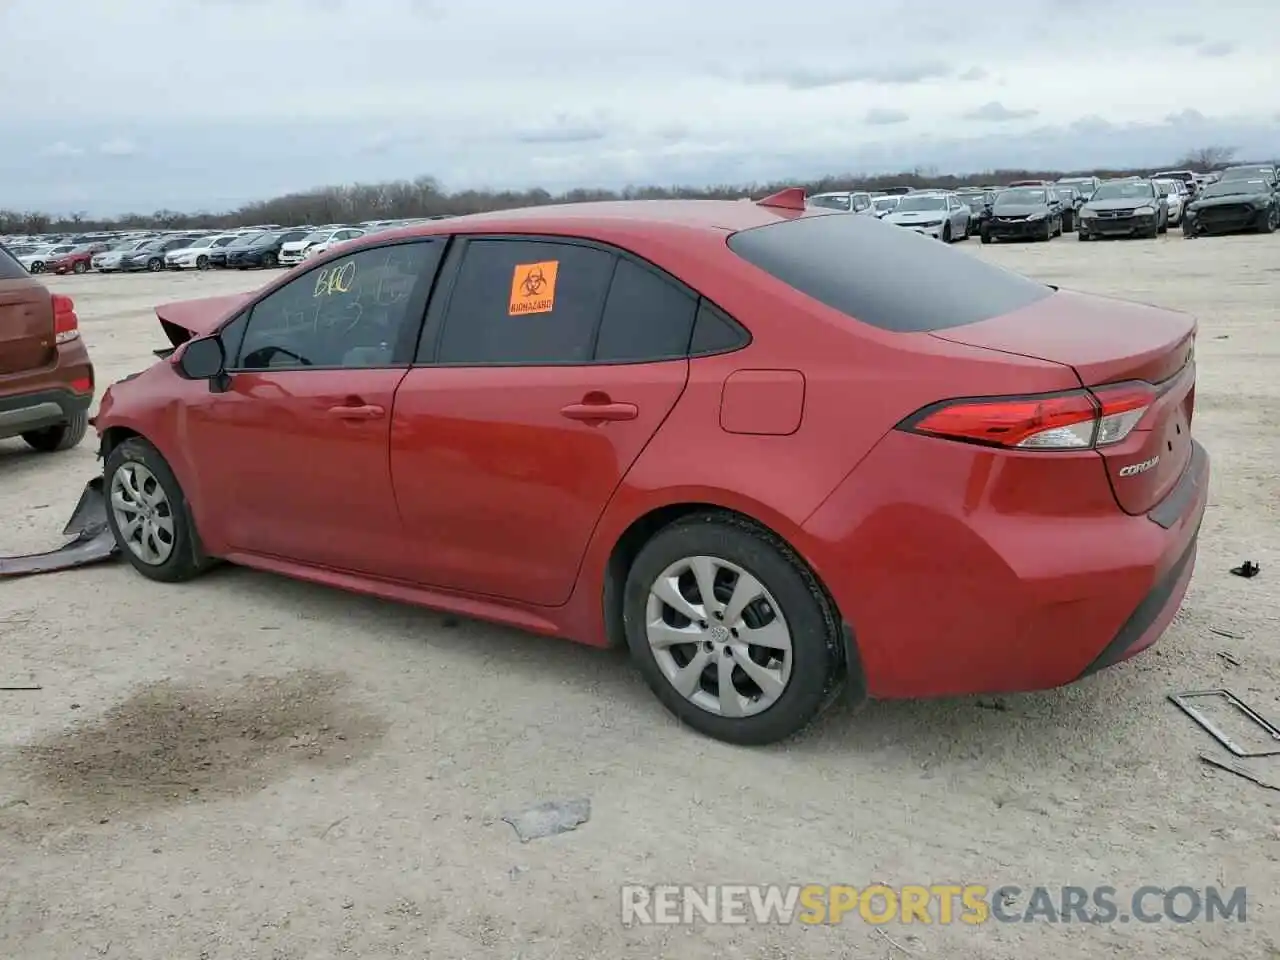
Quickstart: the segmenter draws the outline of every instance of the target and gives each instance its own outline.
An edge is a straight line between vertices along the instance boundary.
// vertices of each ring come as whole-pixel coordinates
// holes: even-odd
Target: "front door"
[[[424,240],[364,250],[308,271],[261,299],[223,332],[231,382],[226,392],[202,394],[188,413],[190,455],[203,497],[214,502],[226,538],[236,550],[367,574],[396,576],[404,541],[388,467],[389,432],[396,389],[406,373],[444,240]]]
[[[592,534],[614,491],[679,399],[688,376],[687,354],[698,298],[660,272],[599,246],[511,239],[477,239],[458,247],[441,277],[441,286],[453,283],[446,308],[431,308],[420,364],[409,371],[397,393],[391,440],[391,472],[418,580],[431,586],[546,605],[567,601]]]

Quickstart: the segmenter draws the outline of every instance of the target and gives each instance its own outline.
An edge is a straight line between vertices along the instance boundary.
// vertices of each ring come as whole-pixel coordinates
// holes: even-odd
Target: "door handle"
[[[380,418],[385,415],[385,409],[381,406],[369,404],[359,405],[340,405],[329,408],[328,413],[331,417],[349,420],[368,420]]]
[[[574,403],[561,408],[561,414],[568,419],[586,422],[618,421],[633,420],[638,416],[638,408],[635,404],[627,403],[603,402],[605,403]]]

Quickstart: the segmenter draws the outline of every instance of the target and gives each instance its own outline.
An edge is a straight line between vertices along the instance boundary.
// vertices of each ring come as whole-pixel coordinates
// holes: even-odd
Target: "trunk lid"
[[[1193,316],[1138,303],[1059,290],[1052,296],[1013,313],[931,334],[938,339],[1064,364],[1073,368],[1083,387],[1093,388],[1129,381],[1142,381],[1156,387],[1156,394],[1145,415],[1125,440],[1099,450],[1118,504],[1126,513],[1139,514],[1152,509],[1176,485],[1192,453],[1190,429],[1194,406],[1195,374],[1193,347],[1197,325]]]
[[[16,279],[0,279],[0,375],[14,374],[43,368],[53,363],[56,355],[52,301],[49,291],[40,283],[29,277]]]

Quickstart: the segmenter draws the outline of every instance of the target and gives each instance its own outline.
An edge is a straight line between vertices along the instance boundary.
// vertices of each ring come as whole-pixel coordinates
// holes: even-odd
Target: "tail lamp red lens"
[[[72,341],[80,337],[80,332],[78,328],[78,319],[74,307],[74,301],[70,297],[59,294],[51,294],[54,321],[55,343],[62,344]]]
[[[903,428],[915,433],[996,447],[1030,450],[1076,450],[1103,447],[1121,442],[1137,427],[1158,395],[1153,386],[1140,380],[1091,389],[1036,396],[959,400],[937,405],[903,423]]]

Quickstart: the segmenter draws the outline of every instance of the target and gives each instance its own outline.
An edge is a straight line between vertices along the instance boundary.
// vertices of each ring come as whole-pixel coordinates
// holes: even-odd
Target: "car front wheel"
[[[708,513],[681,520],[659,532],[639,553],[628,575],[623,598],[626,637],[632,655],[650,688],[671,713],[695,730],[720,740],[743,745],[763,745],[783,740],[801,731],[817,716],[834,691],[841,648],[838,622],[820,586],[792,551],[772,534],[730,515]]]
[[[108,521],[117,544],[124,556],[136,570],[150,579],[165,582],[179,582],[191,579],[212,565],[212,561],[204,557],[183,491],[162,455],[148,441],[135,437],[118,444],[107,456],[104,471],[104,483],[108,500]]]

